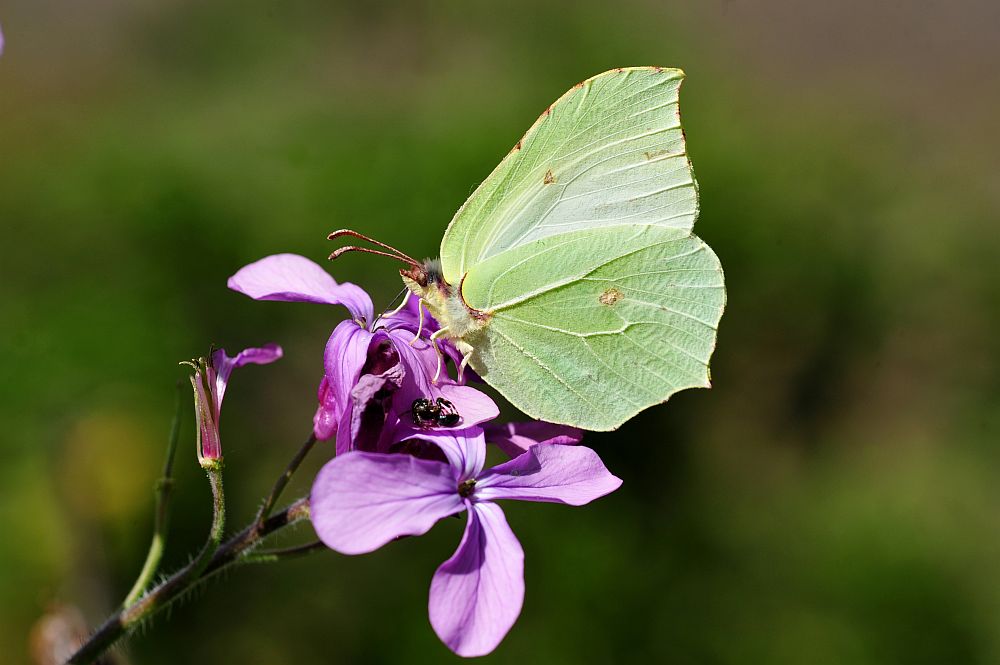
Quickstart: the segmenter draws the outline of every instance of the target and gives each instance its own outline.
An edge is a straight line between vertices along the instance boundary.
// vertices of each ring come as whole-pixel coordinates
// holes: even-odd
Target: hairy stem
[[[73,664],[91,663],[134,627],[168,605],[191,586],[214,560],[214,556],[219,548],[225,524],[225,504],[222,479],[222,468],[221,459],[205,466],[213,496],[213,520],[206,543],[192,562],[146,594],[107,619],[81,648],[67,662]]]
[[[316,540],[310,542],[294,546],[252,552],[247,554],[242,561],[248,563],[270,563],[303,556],[327,549],[326,545],[322,541]]]
[[[271,534],[310,517],[308,498],[300,498],[277,514],[270,513],[294,473],[316,443],[316,435],[310,435],[275,482],[251,524],[220,546],[225,522],[225,507],[220,460],[206,463],[206,468],[213,493],[213,521],[206,545],[192,562],[143,595],[144,590],[158,567],[162,552],[167,513],[165,507],[170,490],[160,486],[157,505],[157,526],[147,561],[139,578],[120,609],[106,620],[69,660],[70,664],[92,663],[137,625],[159,612],[185,593],[222,571],[239,564],[271,562],[319,551],[325,547],[319,542],[261,553],[259,557],[250,556],[251,551]],[[171,478],[173,449],[176,445],[176,433],[172,432],[171,446],[164,470],[164,478]]]
[[[198,575],[191,575],[190,571],[199,561],[194,562],[149,591],[141,600],[129,607],[120,610],[106,620],[90,638],[70,659],[67,663],[76,664],[91,663],[110,648],[141,620],[151,617],[189,590],[213,576],[245,560],[244,556],[269,536],[296,523],[309,518],[308,500],[304,496],[265,520],[262,527],[258,529],[255,521],[216,549]]]
[[[162,473],[155,486],[155,506],[153,535],[143,567],[132,588],[123,600],[122,607],[126,607],[134,603],[151,584],[159,568],[164,550],[169,520],[169,503],[174,483],[172,471],[179,435],[182,406],[182,393],[183,383],[178,381],[174,415],[168,440],[167,450]]]

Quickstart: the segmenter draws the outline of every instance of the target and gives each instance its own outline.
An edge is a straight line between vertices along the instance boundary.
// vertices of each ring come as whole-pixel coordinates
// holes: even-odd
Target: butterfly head
[[[420,263],[416,263],[399,271],[405,285],[416,295],[429,303],[445,302],[452,295],[453,289],[444,278],[440,259],[427,259]]]
[[[426,285],[434,285],[441,284],[446,286],[448,284],[444,278],[442,266],[440,259],[425,259],[422,265]]]
[[[471,308],[462,297],[462,284],[450,285],[444,277],[442,262],[438,259],[427,259],[420,262],[391,246],[349,229],[342,229],[329,234],[330,240],[346,236],[375,244],[379,249],[350,245],[338,248],[330,256],[331,260],[350,252],[361,252],[391,258],[407,265],[399,271],[404,283],[410,291],[419,297],[450,338],[461,338],[470,333],[484,328],[488,323],[491,314]]]

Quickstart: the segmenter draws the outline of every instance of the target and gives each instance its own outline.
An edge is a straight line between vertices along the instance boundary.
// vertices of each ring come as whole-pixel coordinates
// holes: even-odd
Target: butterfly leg
[[[463,384],[464,380],[464,372],[469,362],[472,355],[471,351],[464,355],[460,364],[458,372],[458,382]]]
[[[397,315],[405,308],[408,303],[409,298],[412,294],[408,289],[405,293],[399,306],[395,308],[390,312],[382,315],[386,317],[391,317]]]
[[[437,343],[438,339],[448,334],[448,328],[441,328],[430,336],[430,341],[437,355],[437,368],[433,378],[432,379],[432,383],[436,384],[440,376],[442,367],[444,364],[444,355]]]
[[[464,383],[464,373],[465,369],[469,363],[474,352],[474,348],[466,342],[462,340],[456,340],[455,345],[456,347],[462,355],[462,359],[458,369],[458,383]]]
[[[418,300],[418,329],[414,337],[410,342],[410,346],[413,346],[420,337],[423,329],[425,302],[422,298]]]

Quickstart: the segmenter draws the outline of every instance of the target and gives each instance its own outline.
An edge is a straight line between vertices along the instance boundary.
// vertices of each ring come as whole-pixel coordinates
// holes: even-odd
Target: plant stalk
[[[212,464],[205,464],[213,499],[213,518],[208,538],[202,549],[192,562],[131,604],[123,608],[106,620],[82,647],[67,662],[72,665],[91,663],[134,627],[168,605],[192,585],[213,561],[221,541],[225,523],[225,504],[222,479],[222,460],[216,460]]]
[[[261,527],[269,516],[274,506],[293,475],[315,444],[317,440],[314,433],[310,433],[310,435],[290,461],[283,472],[275,482],[270,492],[259,509],[255,519],[255,524]]]
[[[174,483],[172,471],[179,435],[182,406],[182,393],[183,383],[178,380],[174,415],[168,440],[167,450],[162,473],[155,486],[155,506],[153,535],[143,567],[132,588],[122,602],[122,607],[127,607],[133,604],[151,584],[159,568],[163,555],[169,522],[169,503]]]

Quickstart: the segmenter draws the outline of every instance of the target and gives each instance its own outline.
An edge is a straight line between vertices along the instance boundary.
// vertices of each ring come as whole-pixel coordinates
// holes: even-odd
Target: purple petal
[[[405,345],[412,350],[413,361],[422,367],[421,374],[425,376],[428,384],[433,384],[432,379],[437,373],[438,363],[446,363],[447,358],[451,358],[456,368],[461,361],[462,355],[448,340],[440,339],[436,342],[444,355],[439,362],[439,357],[433,346],[426,338],[426,320],[424,335],[414,342],[414,332],[407,328],[391,328],[387,330],[398,347]],[[454,382],[449,375],[447,365],[443,364],[439,377],[440,382]],[[464,384],[470,377],[476,377],[475,373],[468,369],[463,381],[457,382]]]
[[[319,405],[313,419],[314,425],[314,434],[318,440],[327,440],[336,434],[339,421],[339,416],[337,400],[325,374],[318,388],[318,397]]]
[[[394,401],[390,421],[395,425],[384,433],[382,447],[426,433],[444,432],[468,429],[493,419],[499,416],[499,409],[496,404],[489,396],[475,388],[448,383],[432,386],[429,393],[414,392],[404,381],[404,386]],[[420,427],[413,421],[412,406],[414,400],[421,397],[430,399],[433,403],[439,396],[451,402],[460,417],[459,422],[452,427],[436,426],[430,430]]]
[[[478,478],[475,489],[475,496],[480,500],[514,499],[582,505],[618,489],[622,481],[610,473],[594,451],[586,447],[541,443],[535,445],[518,457],[488,470]]]
[[[472,505],[463,539],[454,555],[438,568],[432,581],[429,602],[429,619],[438,637],[454,652],[463,657],[481,656],[492,652],[514,624],[520,613],[524,598],[523,549],[508,525],[500,507],[490,503],[478,503]]]
[[[422,460],[406,455],[386,455],[374,453],[351,452],[334,458],[321,469],[313,484],[310,501],[312,522],[318,536],[329,547],[344,554],[359,554],[373,551],[397,537],[424,534],[437,520],[462,511],[466,506],[457,491],[457,481],[454,471],[447,465],[440,462]]]
[[[461,417],[455,428],[468,428],[496,418],[499,414],[499,409],[493,400],[484,393],[473,388],[455,384],[445,373],[443,368],[437,384],[433,380],[440,360],[431,345],[422,339],[411,345],[413,335],[403,330],[395,330],[388,333],[406,369],[407,375],[397,399],[394,403],[394,415],[406,425],[413,426],[409,413],[414,400],[424,398],[433,401],[440,397],[452,402]]]
[[[486,450],[485,442],[481,428],[475,427],[465,430],[437,430],[423,431],[403,440],[418,439],[432,443],[441,449],[451,467],[455,469],[457,478],[459,482],[478,476],[485,464]]]
[[[446,399],[452,402],[461,417],[460,426],[466,428],[484,423],[498,417],[500,412],[498,406],[489,396],[473,387],[448,383],[442,383],[439,387],[441,395]]]
[[[354,319],[366,325],[373,321],[373,306],[370,298],[364,290],[351,283],[338,284],[322,267],[307,258],[293,254],[278,254],[267,257],[243,267],[227,281],[229,288],[242,293],[256,300],[268,300],[294,302],[308,302],[346,306]]]
[[[431,344],[421,338],[414,342],[413,334],[406,330],[396,329],[386,333],[392,341],[393,345],[406,369],[408,390],[413,393],[414,398],[421,396],[425,397],[431,394],[436,385],[433,381],[439,359]]]
[[[433,443],[423,439],[413,438],[407,440],[395,443],[389,446],[387,451],[380,449],[379,452],[398,453],[410,455],[419,459],[432,460],[451,465],[442,450],[442,449]]]
[[[420,324],[420,314],[418,308],[419,298],[414,297],[413,293],[407,292],[407,303],[399,312],[379,318],[378,326],[390,331],[402,330],[414,334],[420,329],[422,339],[429,338],[431,334],[440,329],[440,323],[424,308],[422,330]],[[462,359],[462,355],[448,339],[439,339],[438,346],[447,357],[451,359],[457,368]],[[466,369],[466,379],[477,376],[471,369]],[[458,383],[465,383],[464,379]]]
[[[566,445],[574,445],[579,443],[583,436],[583,431],[573,427],[540,421],[527,421],[501,424],[491,424],[484,426],[487,442],[496,445],[504,452],[512,458],[518,456],[532,446],[538,443],[546,443]]]
[[[375,336],[353,321],[348,320],[340,323],[334,330],[327,343],[324,354],[326,390],[322,392],[320,409],[323,413],[318,412],[314,419],[314,430],[318,438],[327,438],[334,428],[333,423],[339,424],[349,411],[351,391],[357,383],[367,360],[370,346]],[[317,420],[331,425],[321,431],[315,427]]]
[[[332,401],[337,403],[337,454],[356,449],[376,451],[390,406],[391,398],[402,382],[405,371],[388,336],[383,332],[370,333],[356,326],[354,331],[344,328],[336,340],[332,335],[325,354],[326,375],[334,395]],[[364,429],[364,441],[357,441]]]
[[[351,416],[345,444],[349,444],[350,449],[376,451],[381,433],[384,428],[389,404],[392,395],[399,387],[403,380],[404,370],[401,364],[396,363],[380,374],[362,374],[356,385],[351,391]],[[345,434],[341,434],[338,440],[337,450],[338,454],[344,452],[341,440]]]
[[[390,331],[400,330],[415,333],[420,329],[420,314],[418,308],[419,299],[407,293],[408,300],[404,308],[395,314],[381,318],[379,325]],[[463,356],[449,339],[445,338],[437,340],[438,346],[445,355],[452,360],[456,368],[460,365]],[[421,338],[429,338],[431,334],[440,329],[440,323],[424,308]],[[470,378],[481,380],[471,369],[467,368],[464,377],[458,382],[464,385]],[[442,369],[443,374],[446,369]]]
[[[229,357],[223,349],[216,349],[212,354],[212,364],[216,372],[216,393],[217,404],[221,406],[228,381],[234,369],[247,364],[255,364],[262,365],[271,363],[281,358],[283,354],[281,347],[272,343],[259,347],[253,347],[242,350],[234,357]]]

